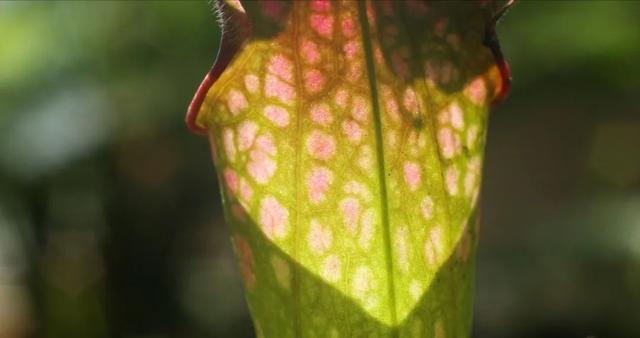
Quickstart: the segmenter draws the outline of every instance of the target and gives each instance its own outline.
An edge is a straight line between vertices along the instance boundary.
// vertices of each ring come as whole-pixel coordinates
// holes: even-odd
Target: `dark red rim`
[[[190,104],[187,112],[185,121],[189,129],[193,132],[199,134],[207,134],[207,129],[197,125],[196,120],[199,112],[209,90],[222,73],[226,68],[236,53],[238,48],[235,43],[231,43],[230,39],[227,38],[223,32],[221,40],[219,51],[213,66],[199,86]]]
[[[485,38],[484,43],[492,52],[501,77],[501,85],[498,92],[495,94],[491,104],[493,106],[503,101],[510,93],[512,82],[512,78],[509,65],[505,59],[501,49],[496,30],[496,26],[498,22],[508,10],[512,7],[516,0],[509,0],[505,6],[495,13],[488,23],[485,30]]]

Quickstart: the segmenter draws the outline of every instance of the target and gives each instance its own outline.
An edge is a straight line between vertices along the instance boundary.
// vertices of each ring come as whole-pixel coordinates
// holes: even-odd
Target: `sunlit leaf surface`
[[[489,103],[503,95],[508,85],[506,67],[500,56],[493,33],[494,19],[506,3],[482,1],[448,2],[401,1],[359,2],[340,1],[248,2],[219,2],[227,25],[217,64],[204,82],[190,108],[188,120],[192,128],[208,132],[223,191],[226,211],[247,292],[247,298],[259,337],[466,337],[471,325],[473,264],[477,232],[477,209]]]

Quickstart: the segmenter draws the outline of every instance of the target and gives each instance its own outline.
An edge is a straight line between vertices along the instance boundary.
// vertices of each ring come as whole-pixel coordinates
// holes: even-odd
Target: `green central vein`
[[[300,216],[301,210],[300,181],[302,142],[303,137],[302,132],[303,123],[302,116],[299,112],[296,123],[296,134],[294,174],[295,214],[295,220],[293,242],[293,257],[299,257],[299,243],[298,239],[301,225]],[[300,267],[294,264],[291,280],[291,284],[293,308],[293,331],[295,337],[302,337],[302,328],[300,308]],[[292,46],[297,46],[298,23],[300,22],[298,9],[295,2],[292,5]],[[296,90],[301,90],[302,86],[300,66],[301,65],[300,58],[296,48],[293,48],[293,56],[295,64],[294,68],[295,72]],[[298,98],[296,107],[298,111],[302,111],[303,100]]]
[[[388,285],[388,289],[391,311],[391,321],[394,327],[397,323],[396,303],[391,242],[391,234],[389,218],[388,201],[385,170],[384,151],[382,128],[381,116],[378,97],[376,75],[373,57],[373,50],[371,42],[371,35],[369,29],[369,24],[366,11],[366,3],[363,1],[358,1],[358,8],[359,19],[362,31],[365,54],[371,97],[371,101],[374,118],[376,141],[376,148],[378,167],[378,177],[380,185],[381,205],[382,222],[384,230],[383,237],[386,256],[386,266]],[[391,337],[398,337],[398,331],[392,328],[391,333]]]

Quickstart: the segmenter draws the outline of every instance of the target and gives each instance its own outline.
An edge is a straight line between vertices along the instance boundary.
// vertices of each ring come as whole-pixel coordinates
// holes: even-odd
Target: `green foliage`
[[[220,4],[225,28],[219,61],[205,80],[191,106],[187,121],[194,129],[208,131],[223,191],[227,221],[232,225],[233,241],[244,279],[249,304],[259,337],[465,337],[470,333],[474,258],[478,224],[476,214],[489,103],[503,95],[509,80],[492,32],[495,19],[504,3],[349,2],[248,2],[245,10],[235,1]]]

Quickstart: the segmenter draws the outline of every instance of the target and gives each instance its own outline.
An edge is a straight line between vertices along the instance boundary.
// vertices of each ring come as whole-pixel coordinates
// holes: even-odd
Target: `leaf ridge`
[[[388,199],[385,170],[384,149],[382,130],[382,124],[380,110],[375,67],[373,57],[373,49],[371,43],[371,35],[369,29],[369,23],[366,11],[366,2],[362,1],[358,1],[358,14],[361,27],[364,52],[365,56],[371,96],[371,102],[374,121],[376,144],[376,149],[378,168],[378,177],[380,184],[381,211],[383,228],[383,238],[386,256],[386,266],[389,298],[391,310],[390,313],[393,326],[397,325],[397,315],[394,277],[393,272],[393,261],[391,245],[391,239],[388,204]],[[390,332],[392,337],[399,337],[398,331],[394,329]]]
[[[295,206],[294,210],[295,214],[295,221],[293,239],[293,257],[298,257],[299,253],[299,235],[301,227],[300,213],[301,195],[301,183],[300,185],[301,173],[302,134],[303,124],[301,114],[297,114],[296,121],[296,136],[295,153],[294,176]],[[293,325],[294,337],[302,337],[302,328],[300,308],[300,267],[294,266],[291,279],[291,285],[293,308]],[[300,21],[298,7],[299,3],[293,2],[292,5],[292,46],[296,45],[298,33],[298,25]],[[295,75],[295,84],[296,90],[302,88],[300,55],[294,47],[292,53],[295,65],[294,67]],[[296,96],[296,107],[298,111],[302,111],[303,100],[300,100],[300,94]]]

